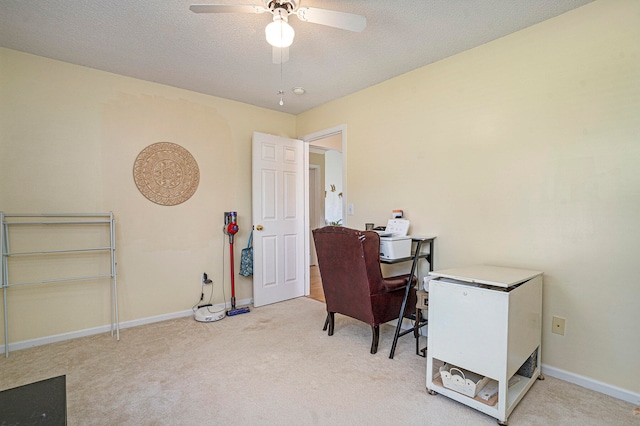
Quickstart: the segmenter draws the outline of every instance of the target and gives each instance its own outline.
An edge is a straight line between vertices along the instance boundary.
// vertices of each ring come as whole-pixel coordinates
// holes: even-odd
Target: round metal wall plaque
[[[168,206],[180,204],[189,199],[195,192],[199,183],[199,168],[193,156],[184,148],[176,144],[168,142],[161,142],[150,145],[142,150],[135,161],[133,171],[135,183],[142,194],[151,201],[157,204]]]

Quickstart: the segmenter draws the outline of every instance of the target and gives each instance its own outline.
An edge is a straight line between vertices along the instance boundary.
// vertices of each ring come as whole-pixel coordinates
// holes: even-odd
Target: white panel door
[[[304,193],[305,177],[303,144],[301,140],[290,139],[254,132],[252,150],[252,208],[254,259],[253,294],[256,307],[297,297],[304,296],[304,251]]]

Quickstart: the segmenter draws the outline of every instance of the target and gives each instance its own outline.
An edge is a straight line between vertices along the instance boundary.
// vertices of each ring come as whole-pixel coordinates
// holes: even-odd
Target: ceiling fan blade
[[[289,59],[289,47],[282,47],[284,48],[276,47],[274,46],[272,50],[272,60],[274,64],[279,64],[287,62]]]
[[[210,4],[192,4],[189,8],[192,12],[197,13],[254,13],[258,14],[261,13],[269,11],[261,6],[253,5],[232,5]]]
[[[365,16],[324,9],[308,7],[300,7],[294,12],[300,20],[304,21],[356,32],[360,32],[364,30],[367,24]]]

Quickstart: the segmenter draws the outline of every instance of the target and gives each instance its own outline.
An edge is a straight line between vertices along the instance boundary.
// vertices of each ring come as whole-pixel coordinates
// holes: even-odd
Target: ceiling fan
[[[295,34],[294,30],[288,23],[289,15],[296,15],[301,21],[314,23],[355,32],[360,32],[365,29],[367,22],[364,16],[349,13],[311,7],[300,6],[300,0],[263,0],[264,6],[255,5],[197,4],[190,5],[190,10],[195,13],[250,13],[259,14],[268,12],[273,15],[273,21],[265,27],[266,41],[273,46],[273,62],[279,64],[288,60],[288,48],[292,44]]]

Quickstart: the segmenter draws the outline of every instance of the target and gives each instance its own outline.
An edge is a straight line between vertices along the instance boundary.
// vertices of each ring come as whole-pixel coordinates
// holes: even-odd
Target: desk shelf
[[[415,253],[414,253],[409,257],[400,258],[394,259],[385,259],[381,258],[379,262],[386,264],[394,264],[412,261],[416,258]],[[431,265],[431,253],[421,253],[418,255],[418,259],[426,259]]]

